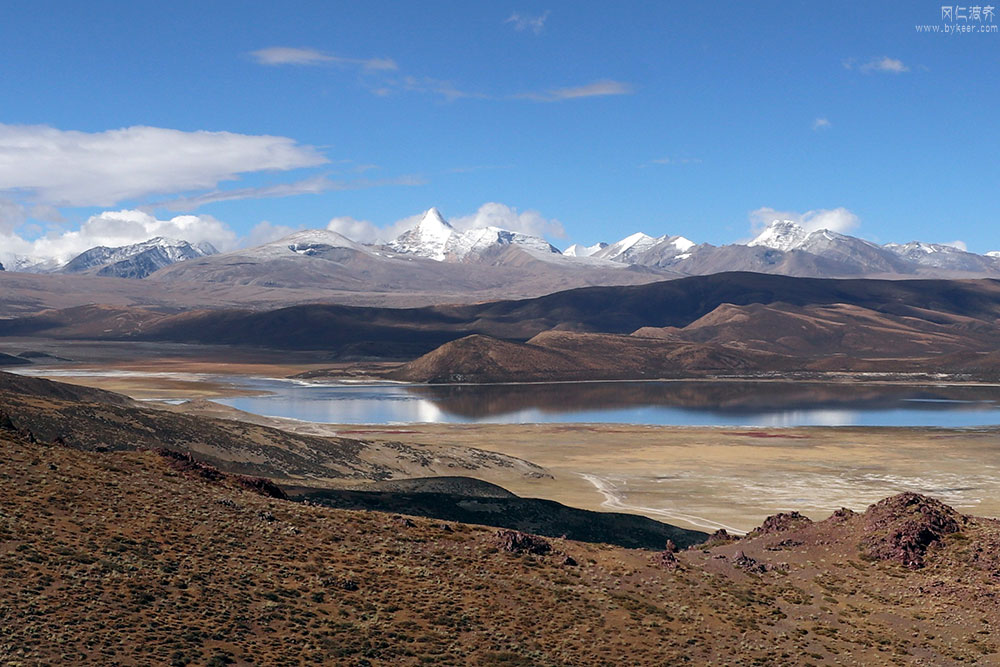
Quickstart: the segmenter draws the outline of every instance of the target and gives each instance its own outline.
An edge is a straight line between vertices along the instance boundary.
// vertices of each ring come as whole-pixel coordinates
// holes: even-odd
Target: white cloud
[[[909,71],[909,69],[901,60],[892,58],[885,56],[871,61],[862,65],[860,69],[865,72],[881,72],[897,74]]]
[[[26,240],[16,234],[0,235],[0,245],[8,258],[13,254],[28,256],[37,259],[51,259],[63,264],[84,251],[97,246],[117,247],[145,241],[158,236],[189,241],[193,243],[208,241],[221,251],[233,249],[238,245],[237,235],[224,223],[210,216],[181,215],[167,220],[159,220],[147,213],[136,210],[106,211],[91,217],[77,230],[72,231],[52,232],[35,240]]]
[[[948,246],[955,248],[964,252],[968,252],[967,244],[963,241],[959,240],[956,240],[942,244]]]
[[[546,21],[551,12],[547,11],[540,15],[535,15],[521,14],[516,12],[503,22],[508,23],[513,24],[514,29],[518,31],[523,31],[530,30],[537,35],[541,33],[544,27]]]
[[[26,213],[23,206],[12,200],[4,198],[0,198],[0,233],[9,233],[21,225],[26,219]]]
[[[509,230],[537,236],[544,236],[548,235],[560,238],[565,238],[565,231],[562,225],[558,220],[545,218],[538,211],[532,210],[518,212],[517,208],[494,202],[489,202],[482,205],[474,214],[455,218],[449,221],[457,230],[464,230],[489,226],[494,226]]]
[[[278,184],[254,188],[245,188],[226,190],[217,190],[190,197],[181,198],[156,203],[155,206],[162,206],[175,211],[190,211],[206,204],[223,201],[285,197],[306,194],[319,194],[324,192],[358,190],[377,187],[398,186],[414,186],[427,184],[425,178],[415,175],[409,175],[388,179],[370,179],[336,180],[320,175],[294,182]]]
[[[823,117],[818,117],[813,121],[812,125],[812,129],[815,130],[829,129],[833,125],[827,118]]]
[[[112,206],[122,201],[154,195],[213,188],[223,181],[238,179],[239,174],[264,171],[280,171],[321,165],[328,161],[315,147],[299,144],[293,139],[277,136],[236,134],[229,132],[187,131],[139,126],[94,133],[61,130],[46,126],[0,125],[0,192],[16,193],[19,198],[27,197],[40,204],[67,206]]]
[[[360,220],[347,216],[340,216],[330,220],[327,226],[328,230],[336,232],[354,241],[361,243],[383,243],[393,239],[409,227],[400,223],[408,222],[409,218],[405,219],[385,228],[381,228],[366,220]]]
[[[751,212],[750,217],[753,232],[758,232],[775,220],[787,220],[795,222],[801,226],[808,232],[824,229],[844,233],[855,229],[860,223],[858,216],[845,208],[811,210],[804,213],[777,210],[769,207],[762,207]]]
[[[675,165],[682,164],[695,164],[703,162],[700,158],[674,157],[665,156],[660,158],[652,159],[647,163],[639,166],[644,167],[650,165],[666,165],[671,164]]]
[[[405,76],[400,82],[389,82],[390,87],[385,94],[391,94],[391,86],[397,86],[407,91],[433,94],[442,96],[449,102],[459,99],[489,99],[488,95],[482,93],[459,90],[452,82],[426,77]]]
[[[603,80],[580,86],[561,88],[539,93],[535,92],[521,94],[516,97],[538,101],[549,102],[599,96],[627,95],[634,92],[633,86],[629,83],[611,80]]]
[[[843,66],[847,69],[851,70],[856,68],[863,73],[870,73],[874,72],[896,74],[908,72],[909,68],[899,59],[884,56],[879,58],[875,58],[860,64],[859,65],[857,59],[851,58],[843,61]]]
[[[246,237],[242,239],[240,245],[247,247],[253,247],[265,244],[279,239],[303,228],[302,226],[296,227],[281,225],[277,225],[265,220],[254,226]]]
[[[365,59],[341,57],[313,48],[275,46],[254,51],[249,54],[257,63],[268,66],[306,66],[337,65],[358,67],[372,74],[363,83],[374,96],[388,97],[401,92],[410,92],[440,96],[450,103],[460,99],[501,100],[517,99],[547,102],[602,96],[625,95],[635,92],[630,83],[606,79],[579,86],[558,88],[542,91],[532,91],[510,95],[471,91],[448,80],[399,72],[399,67],[395,61],[389,58],[377,58]],[[537,33],[541,31],[549,14],[535,16],[515,13],[504,22],[514,24],[516,30],[531,30]]]
[[[275,46],[253,51],[249,55],[255,59],[257,63],[270,66],[287,65],[313,66],[327,64],[359,66],[364,69],[373,71],[390,70],[396,70],[399,66],[390,58],[371,58],[365,59],[341,57],[310,48],[283,47]]]

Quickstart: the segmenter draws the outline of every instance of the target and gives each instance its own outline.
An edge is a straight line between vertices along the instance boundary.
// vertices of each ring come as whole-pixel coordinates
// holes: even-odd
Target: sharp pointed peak
[[[453,228],[444,218],[437,207],[431,207],[422,216],[418,226],[426,226],[430,225],[437,226],[443,226],[449,228]]]

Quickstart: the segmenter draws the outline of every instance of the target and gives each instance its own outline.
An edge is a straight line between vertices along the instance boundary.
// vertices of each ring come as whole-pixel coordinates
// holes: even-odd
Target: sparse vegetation
[[[726,663],[737,659],[759,665],[827,664],[848,657],[865,665],[906,661],[983,663],[998,651],[990,638],[997,612],[988,583],[999,569],[1000,523],[983,519],[963,519],[963,538],[943,540],[928,552],[921,569],[910,570],[890,560],[856,561],[865,516],[812,524],[788,524],[769,534],[675,554],[684,567],[665,569],[651,553],[554,539],[537,542],[491,529],[420,518],[310,506],[267,497],[227,476],[211,480],[198,465],[175,466],[177,459],[150,452],[95,453],[36,443],[10,430],[0,433],[0,649],[5,660],[23,664],[90,663],[197,665],[258,664],[476,665]],[[776,556],[791,562],[787,571],[738,568],[739,555],[763,563]],[[772,547],[790,538],[801,544],[793,552]],[[959,554],[982,547],[978,561]]]

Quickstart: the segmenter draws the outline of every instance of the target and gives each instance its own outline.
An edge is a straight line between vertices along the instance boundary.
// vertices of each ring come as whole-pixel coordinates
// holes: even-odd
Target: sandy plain
[[[339,435],[378,442],[475,447],[523,458],[548,469],[553,479],[505,478],[503,485],[519,495],[551,499],[579,508],[636,513],[684,527],[747,531],[775,512],[798,510],[817,520],[844,506],[858,511],[881,498],[908,490],[935,496],[963,513],[1000,518],[1000,427],[958,429],[827,427],[789,428],[676,427],[611,424],[421,424],[398,426],[317,424],[251,415],[204,400],[194,400],[169,409],[254,422],[320,435]],[[220,356],[219,351],[173,349],[123,359],[103,350],[72,366],[56,363],[32,368],[32,374],[68,382],[114,390],[136,398],[199,399],[239,395],[239,386],[209,378],[221,376],[285,377],[332,364],[286,354],[269,357]],[[363,377],[365,368],[353,368],[350,373]]]

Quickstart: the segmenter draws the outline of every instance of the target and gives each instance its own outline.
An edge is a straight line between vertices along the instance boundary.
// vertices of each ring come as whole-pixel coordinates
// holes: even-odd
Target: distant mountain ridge
[[[1000,250],[978,255],[954,246],[916,241],[881,245],[828,229],[809,230],[792,220],[775,220],[750,241],[719,246],[695,242],[679,234],[654,237],[638,231],[612,243],[572,244],[562,252],[540,236],[491,226],[469,228],[453,226],[433,207],[420,216],[415,225],[387,243],[360,243],[331,230],[304,230],[262,245],[220,254],[209,244],[159,238],[119,248],[92,247],[61,267],[53,260],[19,257],[7,266],[8,271],[83,273],[110,277],[178,279],[276,287],[312,285],[321,288],[391,291],[404,287],[415,292],[437,290],[472,295],[485,288],[517,290],[527,275],[538,286],[550,281],[553,290],[587,285],[626,284],[731,271],[745,271],[812,278],[901,277],[952,278],[1000,277]],[[481,267],[471,273],[460,265]],[[173,266],[185,261],[184,269]]]
[[[90,272],[100,276],[141,279],[162,268],[181,261],[218,254],[217,249],[208,242],[193,244],[186,241],[156,237],[145,242],[119,247],[111,247],[99,246],[86,251],[77,256],[61,268],[61,272],[70,273]]]
[[[386,245],[397,253],[417,255],[438,261],[464,261],[473,256],[480,256],[489,251],[512,245],[520,246],[544,253],[561,254],[559,250],[541,238],[492,226],[461,231],[457,230],[443,218],[437,208],[430,208],[423,216],[415,227],[405,232]]]

